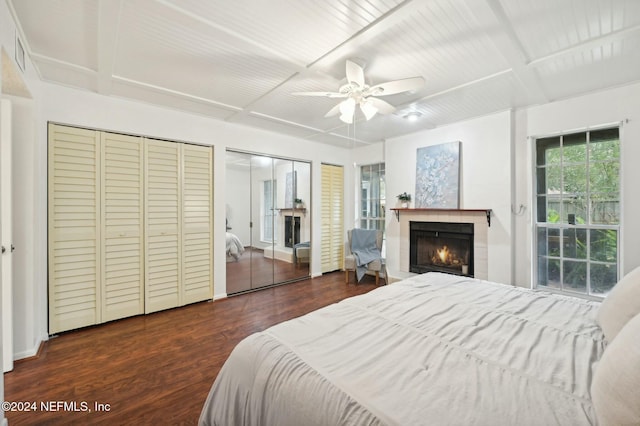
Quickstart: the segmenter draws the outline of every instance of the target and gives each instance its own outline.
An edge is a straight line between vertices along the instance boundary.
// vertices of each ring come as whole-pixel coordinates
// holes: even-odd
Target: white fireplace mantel
[[[305,208],[279,208],[277,209],[282,216],[283,212],[286,213],[292,214],[296,216],[300,214],[306,216],[307,209]]]
[[[453,209],[431,208],[391,208],[390,210],[394,211],[397,220],[400,221],[400,212],[407,213],[422,212],[451,213],[465,212],[476,213],[482,213],[486,215],[487,224],[490,228],[491,224],[491,217],[492,209]]]

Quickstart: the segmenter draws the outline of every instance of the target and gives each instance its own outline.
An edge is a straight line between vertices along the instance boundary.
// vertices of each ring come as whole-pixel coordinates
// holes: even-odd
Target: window
[[[275,213],[276,209],[275,202],[277,196],[276,192],[277,188],[275,180],[267,180],[263,182],[263,223],[261,229],[263,230],[262,241],[267,242],[275,242],[276,228]]]
[[[361,166],[360,183],[360,203],[359,216],[360,228],[365,229],[385,230],[385,163]]]
[[[600,296],[606,294],[618,280],[619,270],[620,194],[620,149],[619,130],[617,127],[536,139],[535,143],[536,173],[535,185],[536,199],[536,285],[542,288]]]

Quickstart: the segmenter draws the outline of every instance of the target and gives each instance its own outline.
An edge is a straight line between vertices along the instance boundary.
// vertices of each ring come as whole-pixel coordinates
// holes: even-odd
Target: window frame
[[[268,243],[273,244],[277,243],[277,231],[276,210],[275,201],[277,198],[277,183],[275,179],[267,179],[262,181],[261,201],[261,221],[262,219],[261,228],[261,233],[260,238],[263,243]],[[267,229],[270,229],[272,234],[270,239],[266,234]],[[267,194],[267,186],[269,186],[269,194]],[[267,226],[269,222],[271,226]]]
[[[623,171],[623,130],[622,121],[592,127],[565,131],[547,135],[535,136],[531,138],[532,166],[532,206],[531,214],[532,230],[532,288],[543,289],[547,291],[598,300],[602,300],[610,289],[602,293],[594,293],[591,281],[591,265],[612,265],[614,262],[602,261],[593,258],[591,251],[591,232],[610,229],[616,231],[616,277],[611,287],[621,278],[623,255],[621,251],[623,239],[623,187],[622,183]],[[590,159],[591,133],[617,128],[618,152],[617,165],[618,170],[617,195],[618,211],[617,224],[593,223],[592,195],[611,194],[613,192],[591,191],[590,169],[594,163],[606,162]],[[560,222],[548,222],[548,183],[545,176],[544,184],[546,193],[542,194],[538,188],[540,181],[538,173],[539,169],[548,167],[546,159],[541,164],[538,160],[538,142],[542,139],[559,138],[560,142],[558,146],[564,148],[563,138],[585,133],[585,156],[584,163],[564,162],[564,152],[559,163],[561,174],[559,200],[561,204],[559,214]],[[575,194],[566,190],[564,179],[565,167],[574,167],[579,164],[585,164],[586,182],[585,198],[587,217],[586,223],[570,223],[563,206],[565,200]],[[584,291],[568,289],[564,276],[564,264],[567,260],[586,263],[586,278]],[[558,260],[559,266],[559,287],[540,284],[540,261],[542,257]],[[571,237],[572,231],[575,236],[579,231],[584,231],[586,238],[584,258],[564,254],[565,244],[560,243]],[[545,241],[547,251],[541,254],[539,242],[540,229],[558,229],[559,256],[549,254],[549,237]],[[539,203],[542,198],[546,204],[544,211],[545,222],[539,221]]]
[[[386,165],[383,161],[378,163],[359,165],[359,176],[357,190],[356,222],[361,229],[378,229],[382,230],[384,236],[386,229]],[[377,197],[371,197],[371,191],[369,191],[366,197],[363,197],[363,184],[364,168],[368,168],[370,174],[374,167],[376,167],[378,181],[383,183],[384,188],[380,184],[378,188]],[[365,201],[368,206],[374,205],[371,203],[376,202],[379,214],[378,216],[363,216],[363,208]],[[371,223],[379,223],[380,227],[371,227]],[[366,223],[368,226],[361,226]],[[376,209],[370,209],[369,212]]]

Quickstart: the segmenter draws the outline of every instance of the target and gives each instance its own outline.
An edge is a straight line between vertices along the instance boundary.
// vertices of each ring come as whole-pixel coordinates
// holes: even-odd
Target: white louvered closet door
[[[49,227],[49,332],[53,334],[62,331],[97,324],[101,321],[100,280],[100,185],[99,132],[49,124],[48,203]]]
[[[321,234],[322,238],[321,251],[321,272],[324,273],[333,271],[343,269],[344,255],[344,224],[343,217],[344,179],[343,168],[340,166],[322,164],[321,168],[322,188],[322,192],[321,196],[322,200],[321,219],[322,225]]]
[[[146,228],[145,243],[146,258],[145,267],[145,312],[149,313],[182,305],[180,287],[182,271],[181,235],[182,231],[181,214],[182,199],[181,182],[181,154],[182,144],[170,142],[145,139],[145,180],[146,194],[145,217]]]
[[[144,147],[142,138],[105,132],[101,134],[102,162],[102,291],[102,322],[144,313],[144,231],[143,227],[144,187],[143,183],[144,171],[143,155]]]
[[[196,302],[212,298],[213,254],[212,173],[212,148],[185,144],[183,148],[183,194],[182,249],[183,261],[182,280],[183,304]]]

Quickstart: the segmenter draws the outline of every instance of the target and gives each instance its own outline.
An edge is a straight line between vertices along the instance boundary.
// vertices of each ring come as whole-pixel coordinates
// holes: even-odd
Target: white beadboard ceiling
[[[138,100],[337,146],[352,147],[495,112],[553,101],[636,81],[640,78],[640,0],[204,0],[7,0],[16,19],[23,43],[42,80],[113,96]],[[418,91],[384,97],[398,109],[391,116],[378,115],[368,122],[359,114],[354,125],[347,126],[336,117],[323,117],[339,100],[328,98],[291,96],[296,91],[336,91],[345,81],[345,62],[348,58],[364,66],[368,84],[417,76],[425,77],[426,85]],[[423,115],[414,123],[403,117],[415,110]]]

